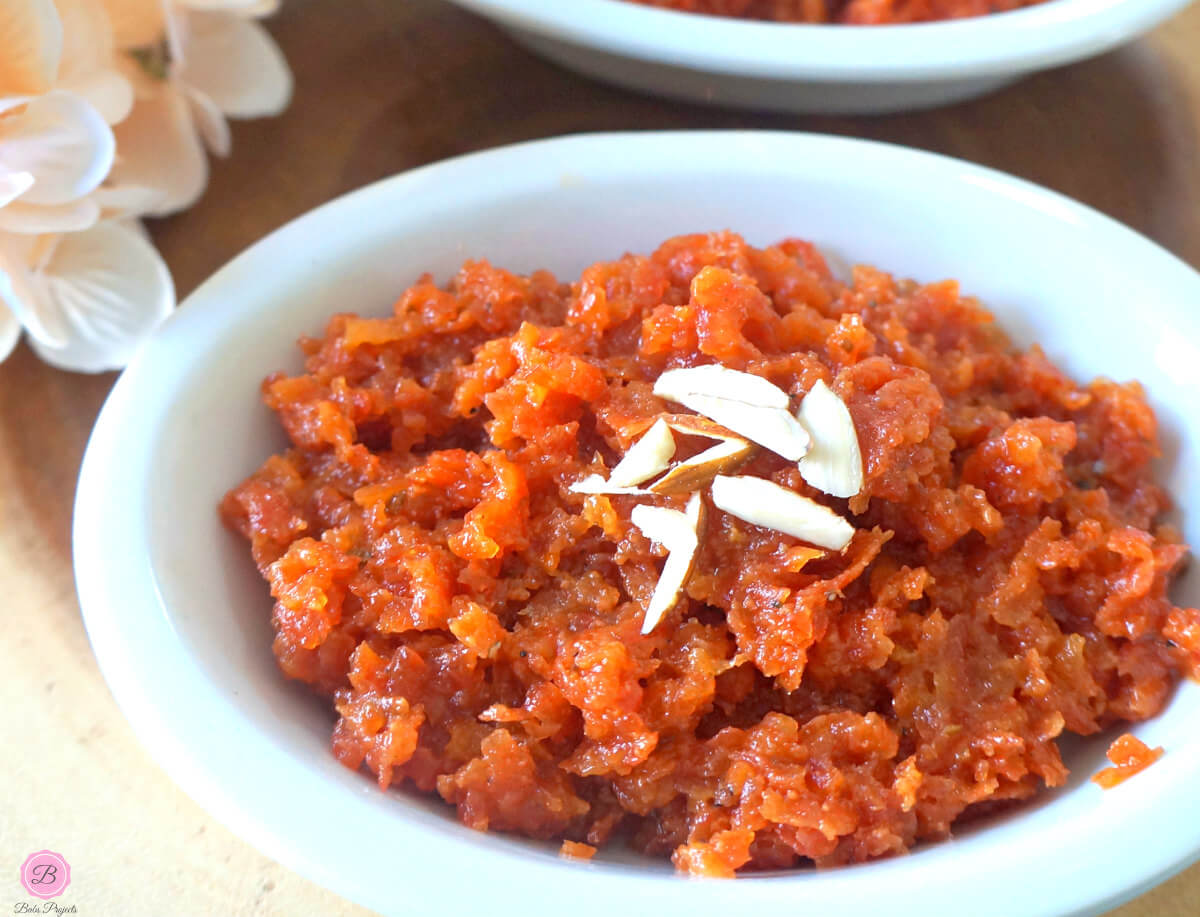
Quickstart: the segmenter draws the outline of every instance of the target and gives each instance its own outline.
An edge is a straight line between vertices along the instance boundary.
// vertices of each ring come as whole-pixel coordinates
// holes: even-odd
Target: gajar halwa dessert
[[[224,497],[222,517],[246,538],[274,598],[274,651],[283,672],[329,698],[338,715],[331,748],[345,766],[369,770],[380,784],[439,794],[469,827],[562,841],[572,857],[620,840],[695,875],[868,860],[949,835],[955,823],[1061,784],[1068,775],[1055,740],[1154,716],[1180,676],[1200,672],[1200,610],[1173,606],[1167,589],[1188,550],[1159,518],[1169,501],[1152,479],[1157,423],[1137,383],[1073,382],[1038,349],[1015,350],[988,312],[950,281],[921,285],[863,266],[839,282],[812,245],[792,238],[759,250],[731,232],[674,237],[654,252],[592,265],[572,284],[468,261],[446,287],[423,277],[384,317],[334,316],[322,337],[302,339],[305,372],[267,377],[262,390],[292,443]]]
[[[681,11],[731,17],[795,23],[876,25],[923,22],[973,17],[1019,9],[1041,3],[1047,0],[632,0],[641,3]]]
[[[1106,755],[1112,765],[1102,769],[1091,777],[1094,782],[1105,789],[1110,789],[1148,767],[1160,758],[1165,750],[1161,747],[1151,749],[1133,735],[1126,733],[1113,742]]]

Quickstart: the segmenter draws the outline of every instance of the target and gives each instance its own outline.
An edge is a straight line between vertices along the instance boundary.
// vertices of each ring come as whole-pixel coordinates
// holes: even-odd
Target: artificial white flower
[[[118,49],[127,50],[151,45],[162,40],[165,28],[165,9],[164,0],[101,0],[110,22],[115,43]]]
[[[225,156],[231,143],[226,118],[255,117],[281,112],[291,94],[291,73],[271,37],[252,19],[274,11],[278,0],[0,0],[0,361],[10,353],[25,329],[32,348],[48,363],[77,371],[93,372],[124,367],[139,344],[173,308],[175,297],[170,275],[137,217],[172,212],[192,204],[207,182],[206,148]]]
[[[279,0],[101,0],[113,28],[114,37],[119,48],[129,50],[148,47],[162,40],[169,27],[169,19],[174,8],[206,12],[230,12],[245,17],[259,18],[275,12],[279,6]]]
[[[52,0],[5,0],[0,5],[0,94],[31,95],[44,92],[51,88],[56,78],[62,53],[63,39],[62,23]]]
[[[97,223],[102,217],[129,213],[139,200],[131,190],[101,188],[114,163],[114,137],[108,122],[124,118],[132,105],[132,87],[118,68],[109,24],[102,7],[89,0],[5,0],[0,12],[0,359],[9,355],[25,327],[32,347],[47,361],[73,370],[96,371],[124,365],[134,348],[174,305],[173,287],[163,261],[137,230],[122,222]]]
[[[0,127],[0,231],[27,233],[74,231],[90,227],[99,218],[99,205],[86,198],[108,173],[113,161],[114,137],[106,124],[124,117],[132,102],[132,86],[115,68],[110,29],[102,8],[87,0],[8,0],[0,9]]]
[[[30,345],[43,360],[59,367],[84,372],[96,372],[124,367],[141,341],[172,311],[176,297],[166,265],[135,223],[107,221],[84,231],[48,237],[0,235],[0,298],[9,308],[0,307],[0,359],[7,356],[16,344],[22,324],[30,333]]]
[[[61,59],[55,84],[56,88],[72,92],[87,100],[111,124],[119,123],[129,112],[133,103],[133,87],[118,63],[112,26],[102,4],[97,0],[54,0],[62,25],[63,42]]]
[[[12,352],[19,340],[22,328],[18,318],[5,306],[0,303],[0,362],[7,358]],[[0,274],[0,288],[6,281],[5,275]]]
[[[75,231],[90,227],[99,217],[99,206],[87,197],[109,173],[114,159],[114,137],[102,116],[90,103],[72,93],[55,90],[39,96],[11,96],[0,99],[0,232],[35,233]]]
[[[227,118],[252,118],[277,114],[286,107],[292,92],[291,73],[279,49],[265,29],[250,18],[272,11],[277,3],[260,0],[186,0],[166,5],[167,46],[151,50],[163,56],[147,60],[145,67],[162,73],[143,72],[136,82],[137,101],[129,117],[116,130],[119,157],[111,175],[115,185],[131,184],[159,192],[158,202],[146,211],[150,215],[165,215],[190,206],[203,193],[208,177],[207,149],[217,156],[228,155],[231,143]]]

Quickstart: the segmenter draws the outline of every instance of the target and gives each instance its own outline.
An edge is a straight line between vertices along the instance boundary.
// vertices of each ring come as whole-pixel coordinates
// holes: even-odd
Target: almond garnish
[[[689,499],[684,511],[691,523],[698,536],[704,525],[705,513],[705,506],[702,498],[699,493],[694,493]]]
[[[675,453],[676,446],[670,426],[660,417],[631,448],[609,474],[609,484],[615,487],[629,487],[637,485],[657,475],[668,468]]]
[[[739,437],[722,441],[687,460],[677,464],[665,475],[649,487],[652,492],[666,495],[693,492],[705,487],[719,474],[735,470],[747,461],[757,449],[754,445]]]
[[[651,495],[651,491],[634,487],[618,487],[613,485],[598,474],[591,474],[570,485],[568,489],[574,493],[590,495],[629,495],[646,496]]]
[[[710,395],[758,407],[788,409],[790,405],[789,397],[785,392],[763,377],[729,368],[719,364],[708,364],[699,366],[669,370],[658,377],[653,390],[656,396],[686,404],[685,397],[691,395]]]
[[[718,508],[747,522],[791,535],[803,541],[832,550],[843,550],[853,537],[855,529],[849,522],[828,508],[769,480],[755,477],[718,475],[712,482],[712,501]]]
[[[807,453],[810,441],[808,433],[788,410],[783,408],[766,408],[716,396],[692,395],[682,402],[688,407],[728,427],[736,433],[791,461],[797,461]]]
[[[655,382],[654,395],[680,403],[740,435],[790,460],[797,461],[807,453],[810,439],[807,431],[791,413],[788,394],[764,378],[715,364],[667,371]]]
[[[743,439],[731,430],[697,414],[662,414],[662,418],[672,430],[680,434],[707,438],[717,440],[739,440]]]
[[[661,417],[671,429],[680,434],[719,440],[718,444],[677,465],[649,487],[652,492],[667,495],[699,490],[708,484],[716,474],[735,470],[755,453],[757,447],[727,428],[699,415],[691,414],[668,414]]]
[[[799,470],[805,481],[813,487],[833,496],[846,498],[857,495],[863,488],[863,467],[859,443],[853,420],[846,405],[823,381],[819,380],[803,398],[797,417],[811,436],[811,445],[808,453],[799,460]]]
[[[631,518],[635,526],[649,539],[668,550],[667,558],[646,610],[641,633],[648,634],[677,603],[692,572],[698,550],[698,530],[703,503],[698,493],[690,499],[685,511],[639,504],[633,509]]]

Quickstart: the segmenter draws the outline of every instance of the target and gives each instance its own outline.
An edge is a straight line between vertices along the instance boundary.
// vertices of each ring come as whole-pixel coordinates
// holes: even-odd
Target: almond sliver
[[[755,453],[755,447],[750,443],[739,438],[723,440],[685,461],[678,463],[665,475],[649,487],[652,492],[660,494],[675,494],[696,491],[708,485],[716,475],[734,470],[748,460]]]
[[[677,603],[682,596],[686,583],[692,572],[694,551],[692,556],[676,551],[669,553],[645,614],[641,631],[644,635],[652,632],[665,616]]]
[[[654,386],[654,395],[679,403],[727,428],[733,432],[793,461],[798,460],[807,453],[810,439],[807,431],[791,413],[789,395],[761,376],[734,370],[715,363],[701,366],[666,371],[660,376]]]
[[[681,598],[687,581],[692,573],[698,549],[698,528],[701,506],[699,495],[695,495],[684,513],[673,509],[643,505],[635,506],[631,517],[634,524],[647,537],[668,550],[668,556],[647,607],[641,632],[648,635]]]
[[[853,537],[855,529],[849,522],[828,508],[769,480],[755,477],[718,475],[713,482],[711,491],[713,503],[720,509],[744,521],[790,535],[808,543],[832,550],[843,550]]]
[[[814,488],[836,497],[853,497],[861,491],[863,486],[863,466],[856,428],[846,404],[820,379],[803,398],[797,417],[811,436],[812,442],[808,453],[799,460],[799,469],[804,480]]]
[[[570,485],[568,489],[574,493],[593,495],[630,495],[645,496],[652,495],[650,491],[634,487],[621,487],[615,486],[598,474],[591,474]]]
[[[632,522],[647,538],[669,551],[686,546],[690,541],[695,540],[695,530],[693,522],[685,512],[671,508],[641,504],[634,507],[631,516]]]
[[[811,441],[808,433],[787,408],[763,407],[715,396],[691,394],[681,401],[686,406],[728,428],[737,434],[762,446],[792,461],[797,461],[807,453]]]
[[[670,370],[659,376],[654,387],[654,394],[660,397],[686,404],[685,397],[691,395],[710,395],[759,407],[788,409],[790,405],[789,397],[785,392],[763,377],[729,368],[718,364],[709,364],[700,366]]]
[[[680,434],[707,438],[717,440],[741,440],[742,438],[729,429],[697,414],[665,414],[661,416],[671,429]]]
[[[667,469],[675,452],[676,446],[670,426],[660,417],[631,448],[611,471],[609,477],[609,484],[618,487],[628,487],[640,484]]]

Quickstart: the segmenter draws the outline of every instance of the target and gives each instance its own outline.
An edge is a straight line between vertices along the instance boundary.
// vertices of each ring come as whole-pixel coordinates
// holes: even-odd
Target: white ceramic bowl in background
[[[1025,182],[958,161],[884,145],[818,136],[748,132],[579,136],[494,150],[431,166],[372,185],[302,217],[246,251],[192,294],[121,376],[97,423],[81,472],[73,535],[77,582],[88,632],[107,681],[141,741],[175,780],[214,815],[281,863],[385,915],[474,914],[525,915],[556,905],[579,917],[651,913],[669,917],[722,917],[743,913],[948,917],[1037,917],[1095,914],[1163,879],[1200,855],[1200,684],[1184,684],[1164,714],[1133,732],[1167,752],[1150,770],[1105,793],[1089,783],[1111,735],[1072,744],[1072,783],[1002,819],[899,859],[840,869],[708,882],[680,879],[668,864],[605,851],[589,864],[557,858],[555,848],[459,827],[441,803],[379,790],[369,775],[348,771],[331,757],[329,706],[280,676],[270,649],[270,600],[241,540],[220,526],[215,506],[222,495],[283,443],[277,422],[259,401],[259,381],[268,371],[301,367],[294,339],[320,330],[336,310],[385,314],[398,294],[428,269],[443,280],[468,256],[522,271],[546,266],[571,279],[588,263],[652,247],[674,233],[730,227],[761,245],[792,234],[812,239],[839,261],[862,261],[925,280],[954,277],[985,300],[1019,341],[1036,341],[1078,377],[1099,373],[1145,381],[1165,430],[1164,480],[1182,504],[1184,533],[1200,542],[1200,276],[1165,251],[1094,211]],[[1200,602],[1200,581],[1181,582],[1179,600]]]
[[[1055,0],[1017,11],[946,22],[881,26],[784,24],[682,13],[616,0],[450,0],[496,22],[526,47],[574,71],[628,88],[691,101],[764,110],[823,113],[875,113],[933,107],[978,96],[1034,72],[1102,53],[1149,30],[1187,5],[1191,0]]]

